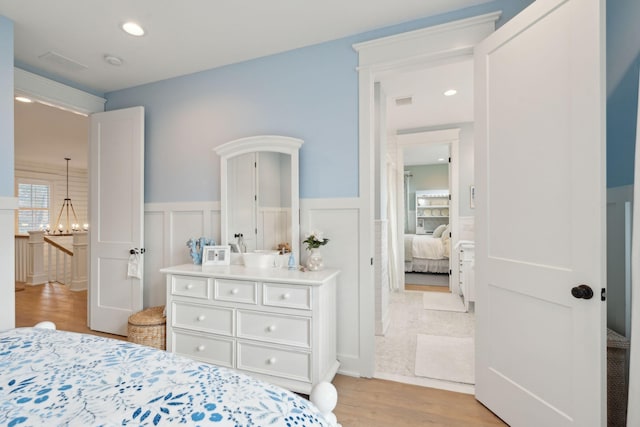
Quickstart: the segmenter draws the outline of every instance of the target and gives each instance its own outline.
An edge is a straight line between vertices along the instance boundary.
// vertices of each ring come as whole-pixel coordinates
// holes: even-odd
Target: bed
[[[440,273],[449,273],[450,268],[449,264],[450,250],[450,236],[446,226],[439,230],[437,228],[432,235],[426,235],[406,234],[404,238],[405,268],[405,272]]]
[[[335,404],[323,414],[319,410],[327,401],[315,405],[302,397],[278,387],[226,368],[207,364],[142,345],[91,335],[37,328],[17,328],[0,332],[0,424],[10,426],[68,425],[72,426],[121,425],[151,426],[155,425],[278,426],[336,426],[335,417],[331,412]],[[333,387],[326,382],[319,385]]]

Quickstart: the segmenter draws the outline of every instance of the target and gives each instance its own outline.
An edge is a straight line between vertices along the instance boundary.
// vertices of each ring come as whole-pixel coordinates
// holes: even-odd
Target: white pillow
[[[442,237],[442,233],[443,233],[447,226],[447,224],[443,224],[441,225],[440,225],[433,231],[432,236],[434,238],[438,238]]]
[[[450,239],[450,229],[448,224],[442,233],[441,238],[443,241],[443,242]]]

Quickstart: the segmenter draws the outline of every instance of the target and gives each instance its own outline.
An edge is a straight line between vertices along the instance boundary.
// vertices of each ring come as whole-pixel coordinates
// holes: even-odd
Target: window
[[[47,184],[31,183],[23,182],[18,184],[18,203],[19,203],[17,223],[17,233],[24,234],[31,230],[38,230],[44,225],[49,224],[50,186]]]

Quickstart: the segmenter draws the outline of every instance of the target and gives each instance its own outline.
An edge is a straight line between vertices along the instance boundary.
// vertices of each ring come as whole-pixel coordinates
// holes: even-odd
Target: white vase
[[[314,271],[322,270],[323,266],[323,258],[321,252],[317,249],[311,249],[306,261],[306,266],[309,270]]]

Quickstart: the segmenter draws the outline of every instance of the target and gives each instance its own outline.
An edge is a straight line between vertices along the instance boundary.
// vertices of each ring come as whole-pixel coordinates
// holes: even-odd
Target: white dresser
[[[332,381],[339,365],[336,356],[336,280],[339,270],[304,272],[281,269],[248,269],[239,265],[207,267],[186,264],[159,270],[167,275],[167,350],[206,362],[237,369],[293,391],[309,394],[313,386],[322,381]]]

